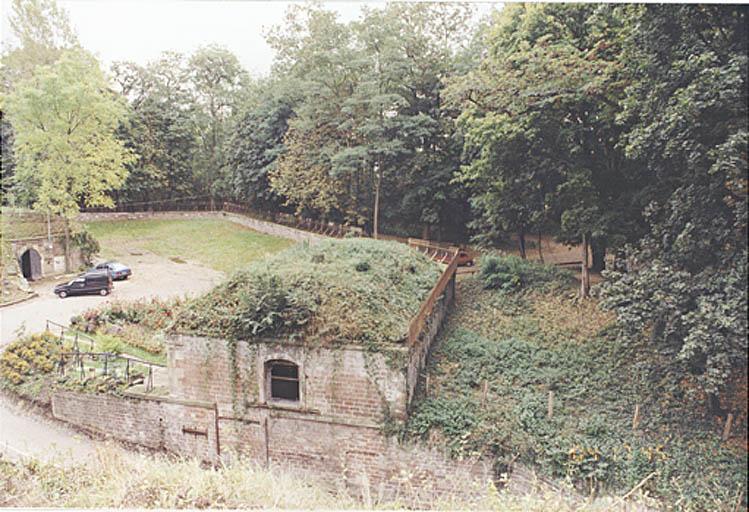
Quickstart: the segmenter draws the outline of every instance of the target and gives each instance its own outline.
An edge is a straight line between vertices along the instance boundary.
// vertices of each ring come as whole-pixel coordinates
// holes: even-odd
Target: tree
[[[239,200],[247,202],[262,209],[276,209],[281,206],[282,197],[270,187],[269,175],[277,168],[278,159],[285,150],[284,141],[289,122],[293,115],[293,99],[286,94],[275,92],[276,84],[265,87],[271,92],[261,97],[259,101],[255,102],[239,115],[228,144],[227,157],[228,172],[231,178],[233,196]]]
[[[717,396],[747,364],[747,202],[749,123],[747,83],[747,10],[744,6],[686,5],[670,8],[652,5],[627,8],[629,32],[621,59],[629,82],[620,121],[628,127],[622,138],[628,155],[643,162],[654,181],[643,188],[643,195],[651,200],[646,210],[649,229],[645,237],[626,251],[630,263],[623,271],[610,274],[603,290],[604,305],[618,313],[621,343],[651,349],[663,356],[652,363],[652,371],[658,378],[669,377],[671,382],[688,383],[708,393],[711,413],[719,412]]]
[[[168,52],[144,67],[131,63],[114,63],[113,68],[114,79],[123,96],[129,101],[130,107],[128,119],[119,129],[118,134],[125,145],[139,156],[128,166],[129,174],[122,188],[117,194],[118,202],[156,201],[199,194],[201,183],[192,169],[198,149],[198,140],[194,120],[195,107],[190,94],[185,59],[179,54]]]
[[[1,58],[0,75],[3,96],[9,94],[21,80],[30,78],[38,66],[53,65],[65,49],[79,48],[79,42],[65,11],[59,8],[54,0],[13,0],[9,20],[11,30],[17,41],[17,45],[6,49]],[[15,158],[13,148],[14,133],[13,127],[4,111],[4,106],[0,104],[0,112],[2,131],[2,179],[0,183],[0,197],[3,204],[11,200],[15,168]]]
[[[521,246],[528,230],[555,228],[559,239],[568,243],[581,243],[587,259],[587,244],[593,240],[594,267],[602,268],[606,245],[621,246],[625,241],[634,239],[644,231],[638,209],[631,207],[641,181],[634,161],[627,159],[618,144],[622,128],[617,121],[623,89],[618,59],[622,38],[621,12],[610,5],[549,5],[508,6],[486,33],[487,54],[477,69],[453,84],[453,99],[465,108],[460,120],[466,131],[466,151],[475,158],[466,166],[463,177],[475,192],[472,200],[481,227],[491,224],[500,228],[497,235],[506,230],[516,230]],[[615,215],[613,205],[629,215]],[[588,286],[583,282],[582,293],[587,294]]]
[[[241,102],[241,92],[247,85],[247,76],[236,56],[224,48],[214,45],[210,45],[198,49],[189,59],[187,71],[196,107],[195,122],[200,142],[200,150],[195,163],[202,179],[202,185],[205,191],[215,195],[223,195],[230,189],[225,174],[225,148],[230,118]]]
[[[19,83],[7,99],[7,114],[15,130],[15,149],[17,161],[16,186],[37,210],[73,218],[78,212],[80,206],[109,206],[113,204],[110,192],[122,186],[127,173],[125,166],[132,160],[132,156],[115,136],[115,131],[125,116],[125,107],[108,88],[108,84],[95,59],[82,51],[66,51],[54,65],[38,67],[32,77]]]

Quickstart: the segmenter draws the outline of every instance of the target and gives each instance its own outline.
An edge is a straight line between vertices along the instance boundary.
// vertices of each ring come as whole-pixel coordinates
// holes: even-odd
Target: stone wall
[[[18,262],[18,267],[13,269],[14,272],[21,272],[21,257],[28,250],[32,250],[37,252],[41,258],[41,277],[48,277],[58,275],[66,274],[66,262],[65,241],[63,236],[59,235],[53,235],[51,243],[46,236],[14,240],[10,240],[11,250],[15,258]],[[70,259],[68,265],[72,272],[79,269],[84,264],[80,248],[71,242],[69,254]]]

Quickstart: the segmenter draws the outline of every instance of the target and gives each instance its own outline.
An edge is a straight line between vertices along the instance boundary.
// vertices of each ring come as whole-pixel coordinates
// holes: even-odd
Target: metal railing
[[[85,378],[87,372],[95,375],[98,369],[100,375],[116,377],[120,375],[123,376],[128,386],[144,383],[146,393],[154,390],[154,368],[166,368],[166,365],[116,353],[95,351],[96,343],[95,339],[79,331],[47,319],[47,331],[56,336],[58,328],[60,333],[58,338],[63,348],[66,341],[71,343],[71,350],[61,352],[57,363],[58,371],[62,377],[72,370],[78,372],[81,379]],[[89,351],[80,350],[81,342],[89,344]]]

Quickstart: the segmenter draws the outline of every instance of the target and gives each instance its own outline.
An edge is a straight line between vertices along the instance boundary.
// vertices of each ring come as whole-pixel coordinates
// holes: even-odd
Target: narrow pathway
[[[78,460],[92,456],[96,452],[96,448],[105,444],[77,432],[63,424],[45,417],[30,406],[12,401],[9,397],[0,395],[0,453],[12,460],[22,459],[31,457],[49,461],[59,457],[70,460]]]

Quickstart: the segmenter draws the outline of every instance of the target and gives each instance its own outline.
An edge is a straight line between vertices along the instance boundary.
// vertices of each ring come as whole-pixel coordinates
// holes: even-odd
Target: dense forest
[[[741,5],[510,4],[482,20],[466,4],[397,3],[363,9],[359,20],[343,24],[334,13],[316,4],[293,4],[284,23],[269,30],[266,39],[277,55],[272,71],[264,77],[250,77],[233,54],[220,46],[206,46],[189,55],[167,53],[145,65],[121,61],[107,69],[82,47],[66,15],[52,0],[14,1],[10,24],[19,43],[4,52],[2,75],[2,204],[73,216],[82,208],[193,197],[231,200],[258,210],[287,212],[360,226],[369,232],[473,242],[485,246],[518,239],[523,256],[526,238],[543,232],[565,243],[591,245],[593,271],[607,270],[601,305],[616,312],[622,344],[643,343],[669,356],[670,364],[656,369],[665,378],[689,382],[709,407],[719,413],[721,392],[745,378],[747,350],[747,146],[749,138],[747,95],[748,10]],[[616,254],[614,268],[605,269],[605,254]]]

